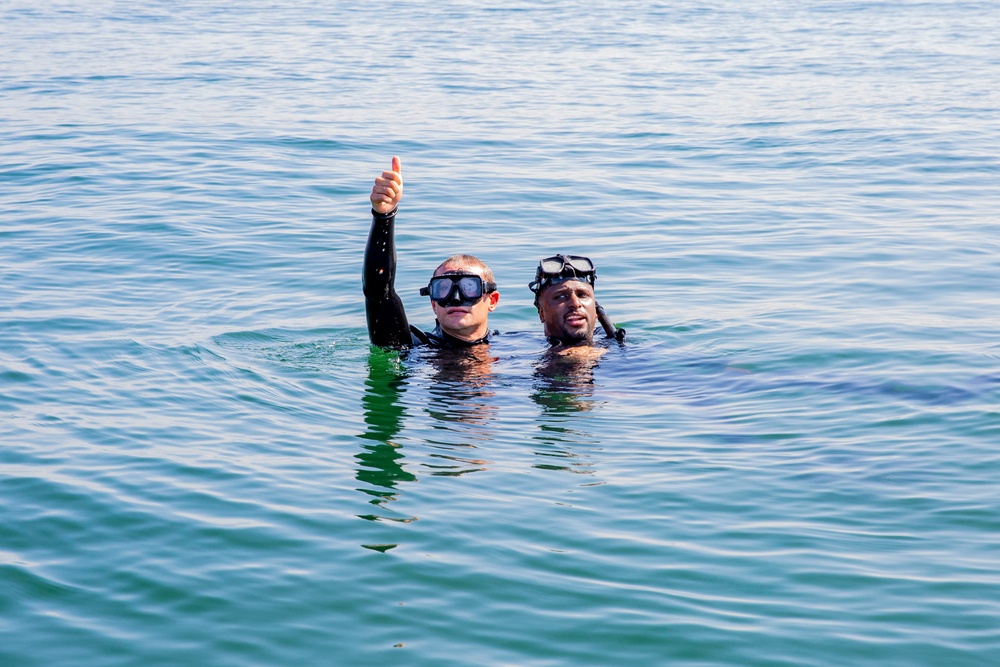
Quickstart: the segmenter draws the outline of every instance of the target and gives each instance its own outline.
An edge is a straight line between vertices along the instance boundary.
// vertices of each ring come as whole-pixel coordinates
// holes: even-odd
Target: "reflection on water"
[[[408,374],[401,362],[398,354],[374,350],[368,357],[368,376],[362,401],[365,423],[368,429],[359,437],[372,443],[362,445],[362,451],[355,455],[359,465],[356,475],[357,480],[365,485],[358,490],[372,497],[370,503],[384,510],[387,503],[397,499],[397,485],[402,482],[412,482],[418,478],[403,467],[403,454],[395,439],[402,427],[405,416],[405,409],[400,401],[400,395],[407,383]],[[370,520],[384,520],[410,522],[414,517],[404,518],[371,514],[360,517]]]
[[[497,360],[486,345],[459,350],[432,350],[425,358],[433,369],[428,388],[427,414],[434,418],[434,429],[442,432],[442,438],[428,438],[428,446],[440,450],[429,455],[439,462],[426,464],[433,475],[458,476],[471,472],[485,470],[490,462],[472,455],[477,443],[493,440],[493,429],[498,417],[497,407],[493,401],[495,394],[492,384],[494,380],[493,365]]]
[[[486,345],[462,350],[415,349],[402,353],[373,350],[368,357],[368,371],[362,403],[366,430],[361,436],[361,450],[356,455],[359,489],[378,510],[359,516],[369,521],[412,522],[417,518],[393,511],[391,506],[399,500],[402,485],[419,479],[414,471],[424,470],[427,475],[457,477],[489,469],[492,462],[477,454],[485,444],[495,439],[501,403],[497,400],[499,358]],[[538,469],[593,474],[592,463],[582,451],[591,451],[601,443],[586,427],[576,425],[578,416],[595,410],[601,403],[594,398],[595,372],[607,348],[584,348],[545,352],[532,367],[530,380],[532,401],[542,408],[532,450],[540,461],[532,466]],[[399,438],[409,419],[419,411],[432,418],[420,423],[428,430],[415,439],[421,446],[405,455],[401,440],[412,441],[414,436]],[[362,545],[382,552],[394,548],[395,544]]]
[[[575,444],[598,445],[597,440],[589,433],[569,428],[570,418],[574,413],[589,412],[600,404],[593,397],[595,382],[594,374],[602,357],[608,351],[604,348],[588,348],[548,350],[535,366],[532,400],[542,408],[542,418],[539,423],[540,433],[534,437],[541,444],[534,452],[546,462],[535,464],[535,468],[549,470],[560,470],[582,474],[593,474],[592,464],[569,446]]]
[[[593,399],[594,373],[602,356],[608,351],[604,348],[594,348],[588,347],[547,351],[536,365],[534,374],[535,384],[532,398],[543,410],[543,414],[562,415],[575,412],[592,410],[595,406]]]
[[[474,443],[490,440],[497,408],[489,402],[495,393],[491,387],[493,358],[485,346],[464,350],[420,350],[401,353],[373,350],[368,357],[368,371],[362,403],[366,431],[359,436],[363,442],[360,452],[355,455],[358,465],[356,479],[363,484],[359,489],[379,511],[359,516],[365,520],[410,523],[418,518],[413,516],[401,516],[392,512],[388,504],[399,500],[400,484],[417,481],[418,477],[404,466],[405,456],[398,438],[407,417],[407,402],[403,399],[406,391],[417,391],[417,397],[409,402],[425,404],[425,412],[433,418],[432,429],[442,432],[440,438],[425,438],[426,447],[437,451],[423,453],[435,462],[420,464],[434,476],[457,476],[486,469],[489,462],[471,454],[477,448]],[[392,548],[394,544],[362,545],[382,552]],[[430,376],[417,378],[421,371],[430,369]]]
[[[456,422],[477,425],[489,424],[495,417],[495,407],[487,402],[496,394],[491,387],[493,372],[492,365],[498,358],[491,356],[487,346],[477,346],[472,348],[457,350],[435,350],[423,357],[433,368],[430,385],[430,397],[427,413],[442,423]]]

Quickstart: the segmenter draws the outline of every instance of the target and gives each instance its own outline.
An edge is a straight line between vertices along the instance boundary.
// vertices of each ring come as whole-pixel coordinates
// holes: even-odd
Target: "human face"
[[[488,316],[496,307],[499,300],[499,291],[494,291],[485,295],[475,303],[467,303],[442,305],[432,300],[431,305],[437,319],[443,331],[460,340],[471,341],[481,338],[488,333]],[[452,273],[476,274],[482,278],[481,271],[460,266],[445,265],[434,272],[436,276]]]
[[[593,288],[590,284],[577,280],[569,280],[544,288],[539,295],[538,302],[540,319],[543,324],[546,336],[558,339],[567,346],[592,344],[594,331],[597,319],[597,311]]]

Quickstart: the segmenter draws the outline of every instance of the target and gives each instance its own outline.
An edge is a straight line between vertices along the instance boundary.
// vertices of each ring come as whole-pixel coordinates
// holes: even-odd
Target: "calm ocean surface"
[[[973,666],[1000,665],[1000,7],[996,2],[765,1],[348,2],[0,0],[0,666],[404,666]],[[504,333],[486,356],[461,365],[422,350],[403,356],[368,345],[360,280],[371,180],[399,154],[407,187],[398,221],[399,287],[412,322],[430,329],[433,313],[416,291],[445,255],[472,251],[494,268],[503,298],[491,322]],[[559,251],[592,256],[599,267],[598,298],[631,338],[592,367],[550,368],[527,284],[540,257]]]

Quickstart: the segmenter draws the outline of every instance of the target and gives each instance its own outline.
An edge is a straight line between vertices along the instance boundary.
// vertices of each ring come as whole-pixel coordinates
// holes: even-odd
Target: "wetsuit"
[[[372,210],[373,218],[364,257],[363,282],[369,336],[372,343],[379,346],[399,349],[420,346],[428,346],[440,348],[463,348],[488,343],[493,332],[476,341],[464,341],[445,333],[437,322],[434,331],[425,332],[409,325],[402,302],[394,288],[396,269],[396,257],[394,237],[394,223],[397,209],[387,214],[382,214]]]

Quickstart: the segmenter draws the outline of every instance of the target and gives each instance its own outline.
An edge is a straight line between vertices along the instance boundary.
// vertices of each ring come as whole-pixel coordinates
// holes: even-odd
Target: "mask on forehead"
[[[560,254],[541,260],[536,271],[535,280],[528,285],[529,289],[535,294],[535,305],[538,306],[538,297],[541,291],[546,287],[571,280],[583,281],[593,287],[596,280],[596,268],[589,258],[580,256]]]

